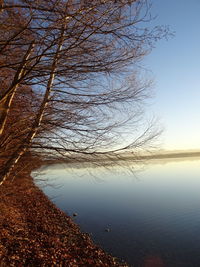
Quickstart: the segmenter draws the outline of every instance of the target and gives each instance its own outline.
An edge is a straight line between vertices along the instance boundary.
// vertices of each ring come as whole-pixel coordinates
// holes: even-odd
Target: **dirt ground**
[[[0,266],[6,267],[11,266],[82,266],[129,266],[124,263],[119,263],[117,259],[109,255],[93,243],[88,235],[80,232],[79,227],[73,222],[71,218],[57,208],[43,193],[38,187],[34,185],[32,178],[29,176],[16,178],[13,182],[7,182],[0,187]]]

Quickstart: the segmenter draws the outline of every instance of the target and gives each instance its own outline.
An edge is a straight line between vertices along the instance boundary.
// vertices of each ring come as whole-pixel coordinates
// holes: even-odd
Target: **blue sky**
[[[161,123],[164,128],[164,132],[162,138],[162,144],[164,149],[200,149],[200,0],[170,0],[166,1],[162,0],[153,0],[152,13],[158,16],[154,23],[161,25],[169,25],[172,31],[175,32],[175,36],[167,41],[163,40],[157,43],[156,46],[149,56],[144,60],[144,66],[151,70],[155,86],[154,85],[155,96],[152,101],[151,111],[159,118]]]

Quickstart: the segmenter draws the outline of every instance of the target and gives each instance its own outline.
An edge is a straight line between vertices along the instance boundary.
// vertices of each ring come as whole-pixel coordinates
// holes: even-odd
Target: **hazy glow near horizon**
[[[153,0],[152,13],[158,16],[154,22],[158,25],[169,25],[171,30],[175,32],[175,36],[167,41],[163,40],[158,43],[150,55],[146,58],[144,63],[146,67],[152,71],[155,82],[155,91],[156,95],[151,106],[152,112],[159,117],[162,124],[165,130],[163,136],[163,148],[168,149],[200,149],[200,61],[200,36],[199,32],[200,18],[200,0],[195,0],[187,1],[185,0],[167,1]]]

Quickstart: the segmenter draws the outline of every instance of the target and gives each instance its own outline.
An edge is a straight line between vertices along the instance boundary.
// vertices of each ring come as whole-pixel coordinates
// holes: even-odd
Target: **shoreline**
[[[71,218],[54,205],[42,191],[34,182],[31,176],[16,177],[13,182],[7,182],[0,187],[0,266],[4,267],[11,266],[74,266],[72,267],[81,266],[120,266],[129,266],[125,263],[120,263],[119,260],[111,256],[98,246],[94,244],[89,235],[81,232],[79,226],[75,224]]]

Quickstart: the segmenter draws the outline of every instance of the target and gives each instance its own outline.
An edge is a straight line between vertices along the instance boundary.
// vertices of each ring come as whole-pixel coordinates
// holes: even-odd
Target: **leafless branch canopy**
[[[92,155],[114,153],[124,149],[136,149],[142,147],[156,135],[151,126],[142,132],[141,127],[143,115],[141,107],[144,99],[148,97],[148,89],[151,83],[140,77],[137,65],[144,56],[150,52],[155,42],[168,34],[168,30],[161,27],[147,28],[148,24],[151,19],[149,0],[96,0],[92,1],[82,0],[37,0],[4,0],[0,6],[0,107],[0,160],[2,167],[0,182],[5,180],[15,168],[25,154],[39,155],[43,158],[64,159],[72,158],[76,155],[88,156]],[[126,140],[132,130],[132,139]]]

